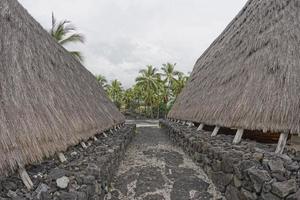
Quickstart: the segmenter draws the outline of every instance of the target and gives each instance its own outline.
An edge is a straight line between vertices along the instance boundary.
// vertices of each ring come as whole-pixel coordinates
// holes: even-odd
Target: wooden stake
[[[95,136],[93,137],[94,141],[98,141],[97,137]]]
[[[233,144],[237,144],[240,143],[243,135],[244,129],[238,129],[234,138],[233,143]]]
[[[280,136],[277,147],[275,153],[278,154],[282,154],[284,150],[287,140],[288,136],[288,133],[281,133]]]
[[[213,131],[211,135],[211,137],[215,137],[217,134],[220,128],[219,126],[216,126]]]
[[[62,163],[66,162],[67,160],[63,153],[60,152],[57,154],[60,161]]]
[[[200,124],[197,130],[198,131],[202,131],[204,127],[204,124]]]
[[[87,149],[87,147],[85,143],[83,142],[79,143],[81,144],[82,148]]]
[[[105,138],[108,137],[104,131],[103,134]]]
[[[22,167],[18,169],[19,173],[19,174],[24,184],[28,190],[31,190],[33,188],[33,184],[26,170]]]

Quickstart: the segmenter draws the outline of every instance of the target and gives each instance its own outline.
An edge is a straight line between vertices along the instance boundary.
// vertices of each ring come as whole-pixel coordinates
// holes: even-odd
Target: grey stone
[[[41,195],[43,192],[47,192],[49,188],[49,186],[43,183],[41,183],[37,188],[35,191],[37,199],[41,199]]]
[[[268,165],[271,171],[274,172],[284,172],[285,170],[283,163],[283,161],[278,159],[279,160],[270,160],[268,163]]]
[[[70,154],[72,157],[75,157],[79,154],[75,151]]]
[[[292,160],[297,161],[299,162],[300,160],[300,156],[296,156],[292,158]]]
[[[94,184],[95,178],[94,176],[89,175],[87,176],[83,176],[82,179],[84,184]]]
[[[17,198],[18,196],[16,192],[11,190],[9,190],[7,194],[8,197],[13,198]]]
[[[300,200],[300,188],[296,193],[290,195],[285,199],[288,200]]]
[[[280,198],[276,196],[271,193],[262,193],[260,197],[261,197],[262,200],[282,200]]]
[[[274,182],[272,185],[272,190],[271,190],[273,194],[275,194],[280,197],[285,197],[290,194],[296,192],[297,186],[296,181],[294,179],[290,179],[290,180],[283,182]]]
[[[101,174],[101,170],[96,164],[92,163],[91,163],[89,164],[88,165],[88,166],[86,170],[87,172],[87,174],[94,176],[97,178],[99,178]]]
[[[3,186],[7,191],[10,190],[14,191],[18,189],[18,188],[17,184],[12,181],[7,181]]]
[[[236,164],[238,160],[234,158],[229,157],[231,155],[225,155],[228,156],[228,157],[223,157],[223,158],[221,162],[221,168],[223,172],[228,173],[233,173],[234,169],[233,167],[235,163]]]
[[[64,200],[77,200],[77,194],[74,192],[66,192],[62,191],[59,195],[59,199]]]
[[[298,162],[293,162],[289,164],[285,164],[285,168],[288,170],[292,171],[296,171],[300,168]]]
[[[280,182],[285,181],[288,179],[284,176],[283,175],[281,172],[272,172],[271,176],[276,179],[276,180]]]
[[[226,186],[230,184],[231,180],[233,179],[233,175],[231,174],[226,174],[222,172],[212,172],[212,180],[213,182],[216,186],[221,192],[225,192],[225,190]]]
[[[283,159],[284,163],[289,163],[287,164],[292,163],[292,161],[291,157],[285,154],[276,154],[276,156],[282,159]]]
[[[261,162],[263,160],[264,156],[264,154],[262,153],[254,153],[253,156],[253,158],[259,162]]]
[[[240,188],[242,186],[242,182],[235,174],[233,179],[235,187]]]
[[[56,180],[57,187],[61,189],[66,189],[68,186],[70,181],[68,177],[64,176]]]
[[[257,197],[256,193],[253,193],[242,188],[241,191],[241,196],[242,198],[240,199],[251,200],[256,200],[257,198]]]
[[[49,174],[49,177],[53,180],[55,180],[62,177],[66,175],[66,170],[57,168],[55,168],[51,170]]]
[[[271,180],[271,178],[269,174],[266,170],[262,170],[256,169],[253,167],[249,169],[248,168],[248,173],[255,189],[257,191],[255,192],[260,192],[264,183]]]
[[[212,163],[212,169],[215,171],[221,171],[221,161],[217,160],[213,160]]]
[[[226,190],[225,195],[226,199],[231,200],[239,200],[241,199],[240,192],[238,189],[230,185],[229,185]]]
[[[246,173],[246,170],[252,167],[257,165],[257,162],[249,160],[244,160],[239,163],[240,164],[235,164],[234,167],[234,172],[238,177],[239,179],[243,179]]]

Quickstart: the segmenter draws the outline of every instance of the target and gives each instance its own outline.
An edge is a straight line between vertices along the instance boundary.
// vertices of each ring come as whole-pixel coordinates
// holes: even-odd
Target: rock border
[[[93,138],[86,142],[88,148],[83,148],[80,144],[69,148],[64,154],[68,162],[61,163],[57,156],[45,160],[40,164],[28,166],[26,169],[34,184],[34,188],[31,192],[27,190],[17,173],[7,177],[0,177],[0,200],[13,199],[17,200],[34,199],[48,200],[53,199],[57,200],[61,199],[65,200],[70,199],[83,200],[90,199],[97,200],[103,199],[105,195],[110,191],[112,181],[114,176],[118,169],[120,163],[125,154],[126,149],[134,137],[136,130],[136,125],[125,125],[119,130],[111,132],[108,131],[104,134],[96,134],[97,140]]]
[[[276,145],[262,144],[247,140],[243,140],[240,145],[232,145],[233,136],[227,135],[218,135],[212,139],[211,132],[203,131],[197,131],[197,127],[190,127],[166,120],[160,120],[160,125],[167,130],[168,135],[174,143],[182,147],[204,170],[216,186],[220,192],[224,194],[227,199],[234,200],[246,199],[253,200],[259,199],[266,200],[286,199],[287,200],[300,200],[300,191],[299,187],[300,183],[300,156],[296,153],[292,154],[287,152],[281,155],[277,155],[273,153]]]

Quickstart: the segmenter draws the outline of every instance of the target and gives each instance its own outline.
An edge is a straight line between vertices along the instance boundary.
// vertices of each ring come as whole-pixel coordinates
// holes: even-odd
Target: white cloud
[[[225,27],[244,5],[247,0],[163,0],[75,0],[20,0],[20,2],[33,16],[38,21],[46,28],[49,28],[51,20],[51,13],[53,10],[58,19],[66,19],[71,20],[86,37],[87,41],[85,45],[72,46],[81,50],[85,57],[85,66],[93,73],[100,73],[106,76],[110,80],[117,78],[121,80],[126,87],[130,86],[134,81],[139,69],[149,64],[159,67],[165,62],[176,62],[179,69],[185,72],[191,71],[196,60]]]

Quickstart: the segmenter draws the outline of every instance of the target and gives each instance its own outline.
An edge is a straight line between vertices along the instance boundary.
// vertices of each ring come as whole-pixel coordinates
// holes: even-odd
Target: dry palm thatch
[[[169,115],[170,118],[187,120],[226,127],[278,132],[300,133],[300,8],[300,0],[249,0],[242,10],[197,61],[194,68],[189,81],[183,92],[181,93]]]
[[[27,12],[16,0],[0,0],[0,99],[1,103],[0,110],[0,173],[5,175],[20,166],[39,161],[48,156],[52,155],[56,152],[65,150],[68,146],[76,144],[81,140],[87,139],[98,132],[103,131],[123,122],[124,118],[106,96],[104,91],[91,73],[86,70],[79,62],[62,47],[56,43],[53,39]]]

